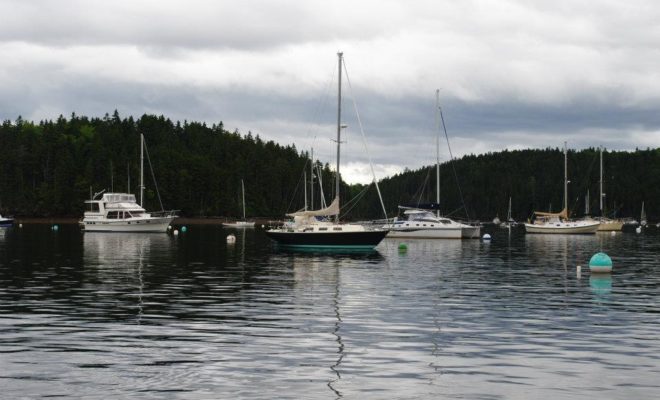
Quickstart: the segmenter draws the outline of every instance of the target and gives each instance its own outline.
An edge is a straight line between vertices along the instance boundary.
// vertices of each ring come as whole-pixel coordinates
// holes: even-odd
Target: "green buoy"
[[[181,228],[181,232],[184,233],[187,231],[187,227],[186,226],[182,226]]]
[[[592,273],[610,273],[612,270],[612,261],[610,257],[606,254],[602,252],[594,254],[591,258],[589,262],[589,268]]]
[[[400,243],[398,247],[399,252],[406,252],[408,247],[407,246],[405,243]]]

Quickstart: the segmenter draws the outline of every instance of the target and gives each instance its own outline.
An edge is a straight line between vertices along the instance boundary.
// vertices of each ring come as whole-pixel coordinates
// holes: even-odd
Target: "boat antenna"
[[[341,134],[342,125],[341,122],[341,101],[342,79],[342,75],[343,53],[338,51],[338,86],[337,109],[337,139],[336,172],[336,179],[335,196],[339,201],[340,195],[340,183],[341,179],[340,172],[340,156]],[[335,222],[338,223],[339,221],[339,212],[335,217]]]

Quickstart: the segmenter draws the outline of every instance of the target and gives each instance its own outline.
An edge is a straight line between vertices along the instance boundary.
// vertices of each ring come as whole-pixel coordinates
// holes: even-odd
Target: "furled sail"
[[[545,212],[534,211],[534,214],[539,217],[556,217],[564,219],[568,219],[568,211],[565,207],[561,212],[557,213],[553,213]]]
[[[338,215],[340,211],[339,202],[339,198],[336,196],[332,203],[326,208],[317,210],[299,211],[294,213],[286,214],[287,216],[292,217],[303,217],[326,216],[331,216]]]

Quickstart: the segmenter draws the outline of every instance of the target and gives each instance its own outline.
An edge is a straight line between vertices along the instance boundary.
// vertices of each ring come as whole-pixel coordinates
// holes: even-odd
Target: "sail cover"
[[[331,216],[338,215],[340,211],[339,202],[339,198],[336,196],[332,203],[326,208],[318,210],[298,211],[298,212],[286,214],[287,216],[292,217],[303,217],[326,216]]]
[[[544,212],[534,211],[535,216],[546,217],[557,217],[565,219],[568,219],[568,211],[565,207],[561,212],[557,213],[552,213]]]

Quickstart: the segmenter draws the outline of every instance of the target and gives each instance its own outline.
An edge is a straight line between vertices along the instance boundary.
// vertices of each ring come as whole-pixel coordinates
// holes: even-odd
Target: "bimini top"
[[[102,203],[106,209],[110,210],[111,209],[141,211],[145,211],[137,202],[134,194],[126,193],[105,193],[100,200],[86,200],[85,203]]]
[[[129,203],[136,203],[135,195],[131,194],[123,193],[107,193],[103,195],[102,201],[108,203],[117,203],[119,202],[124,203],[128,202]]]

